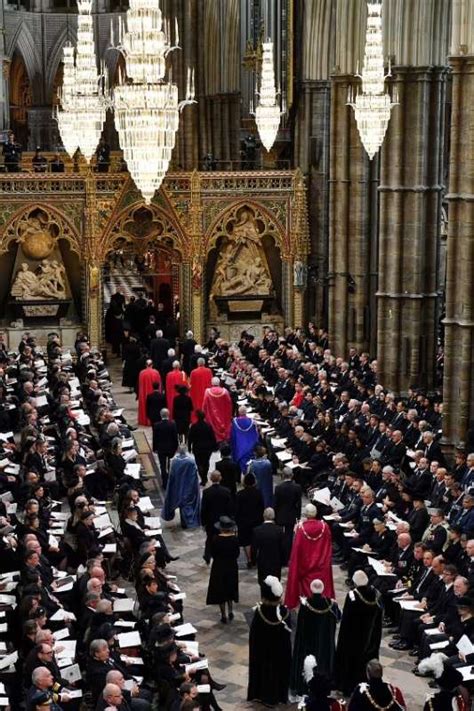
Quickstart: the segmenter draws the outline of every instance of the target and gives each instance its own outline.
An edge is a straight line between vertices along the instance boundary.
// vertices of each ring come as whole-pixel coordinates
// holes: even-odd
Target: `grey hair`
[[[273,521],[275,518],[275,512],[273,508],[269,507],[267,507],[264,511],[263,513],[263,517],[265,521]]]
[[[36,686],[37,682],[39,682],[41,677],[45,672],[49,672],[48,668],[44,666],[41,666],[34,669],[31,676],[33,685]]]
[[[104,639],[95,639],[90,643],[89,648],[89,654],[94,657],[96,653],[105,647],[108,647],[108,642]]]
[[[121,689],[117,684],[109,682],[105,686],[102,693],[104,699],[106,699],[112,694],[117,692],[121,693]]]
[[[168,409],[164,408],[160,411],[160,417],[163,419],[168,419],[170,414]]]

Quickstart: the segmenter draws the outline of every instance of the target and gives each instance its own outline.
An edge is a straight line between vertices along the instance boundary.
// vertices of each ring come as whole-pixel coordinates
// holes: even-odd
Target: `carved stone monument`
[[[24,301],[39,300],[49,299],[53,301],[66,299],[65,267],[56,260],[44,259],[35,271],[31,270],[27,263],[23,262],[20,269],[17,273],[11,291],[11,295]]]
[[[37,208],[24,215],[17,229],[19,247],[13,272],[10,293],[12,297],[10,301],[16,316],[38,319],[43,318],[49,319],[65,315],[71,302],[69,285],[58,242],[60,236],[58,224],[49,213],[41,208]]]

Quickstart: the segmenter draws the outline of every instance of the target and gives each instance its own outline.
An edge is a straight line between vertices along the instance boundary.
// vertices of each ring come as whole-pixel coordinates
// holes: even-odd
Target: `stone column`
[[[302,81],[300,88],[294,137],[295,151],[295,163],[307,177],[310,233],[310,250],[309,263],[312,273],[308,293],[308,310],[310,318],[314,318],[318,325],[327,326],[327,285],[329,234],[329,139],[330,117],[330,82],[325,80],[319,81]]]
[[[29,133],[28,150],[33,151],[38,145],[44,150],[56,150],[57,145],[59,145],[59,133],[57,123],[52,116],[52,110],[51,106],[47,107],[30,107],[27,112],[28,116],[28,127]]]
[[[380,382],[398,393],[406,392],[412,384],[429,388],[433,387],[438,314],[438,294],[437,271],[441,222],[442,171],[445,88],[445,69],[436,67],[398,67],[393,70],[395,87],[398,93],[399,105],[393,109],[389,126],[382,149],[380,182],[379,249],[379,284],[377,294],[377,357]]]
[[[87,312],[87,328],[90,341],[92,347],[101,348],[103,339],[102,332],[102,301],[103,291],[102,270],[98,265],[89,263],[86,274],[87,296],[86,314]]]
[[[458,444],[465,440],[467,430],[474,417],[474,171],[474,53],[468,56],[454,56],[450,58],[452,73],[452,101],[450,159],[448,231],[445,336],[445,368],[443,394],[444,410],[443,425],[444,441],[446,445]]]
[[[180,310],[181,330],[183,334],[188,330],[193,328],[192,292],[191,283],[191,262],[187,259],[182,262],[180,270]]]
[[[295,303],[294,298],[293,275],[293,259],[283,257],[282,262],[282,307],[285,326],[291,327],[295,327],[294,318],[294,311]],[[298,323],[297,326],[302,325]]]
[[[342,76],[333,76],[331,91],[329,217],[329,262],[328,269],[329,291],[329,329],[332,350],[339,355],[346,354],[350,345],[362,350],[368,349],[368,317],[369,291],[368,283],[370,246],[370,172],[369,161],[360,140],[352,109],[347,104],[349,86],[354,77]]]

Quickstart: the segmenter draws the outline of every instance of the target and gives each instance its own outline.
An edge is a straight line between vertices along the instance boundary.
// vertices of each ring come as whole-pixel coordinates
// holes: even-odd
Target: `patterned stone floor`
[[[240,601],[235,610],[235,620],[231,623],[223,626],[219,621],[218,607],[205,605],[209,570],[202,557],[204,538],[202,530],[184,531],[177,524],[164,529],[164,534],[170,549],[174,555],[179,555],[181,559],[172,564],[172,572],[178,576],[181,589],[186,592],[185,618],[197,628],[200,648],[209,658],[212,672],[216,680],[227,685],[225,690],[217,694],[218,702],[226,711],[242,709],[264,709],[260,704],[245,702],[248,674],[248,624],[244,615],[249,613],[259,598],[256,571],[246,569],[243,553],[240,560],[239,581]],[[428,689],[426,682],[410,673],[413,663],[409,657],[388,647],[389,636],[384,634],[380,658],[385,667],[385,679],[402,688],[409,711],[422,709]],[[114,385],[113,390],[117,403],[125,409],[124,415],[130,424],[136,425],[137,406],[134,394],[129,394],[127,389],[121,387],[121,369],[118,360],[109,363],[109,368]],[[147,444],[151,442],[151,429],[139,427],[135,434],[142,461],[148,474],[152,476],[155,469],[154,461]],[[342,607],[347,588],[344,583],[344,576],[338,566],[334,566],[337,599]],[[150,478],[146,485],[154,502],[160,507],[162,500],[162,495],[155,478]],[[278,707],[282,709],[296,709],[296,704]]]

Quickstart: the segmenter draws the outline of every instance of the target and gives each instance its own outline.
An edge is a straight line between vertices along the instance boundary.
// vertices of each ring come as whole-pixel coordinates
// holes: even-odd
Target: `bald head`
[[[211,382],[212,386],[214,386],[215,387],[220,385],[220,381],[218,377],[213,377]]]

